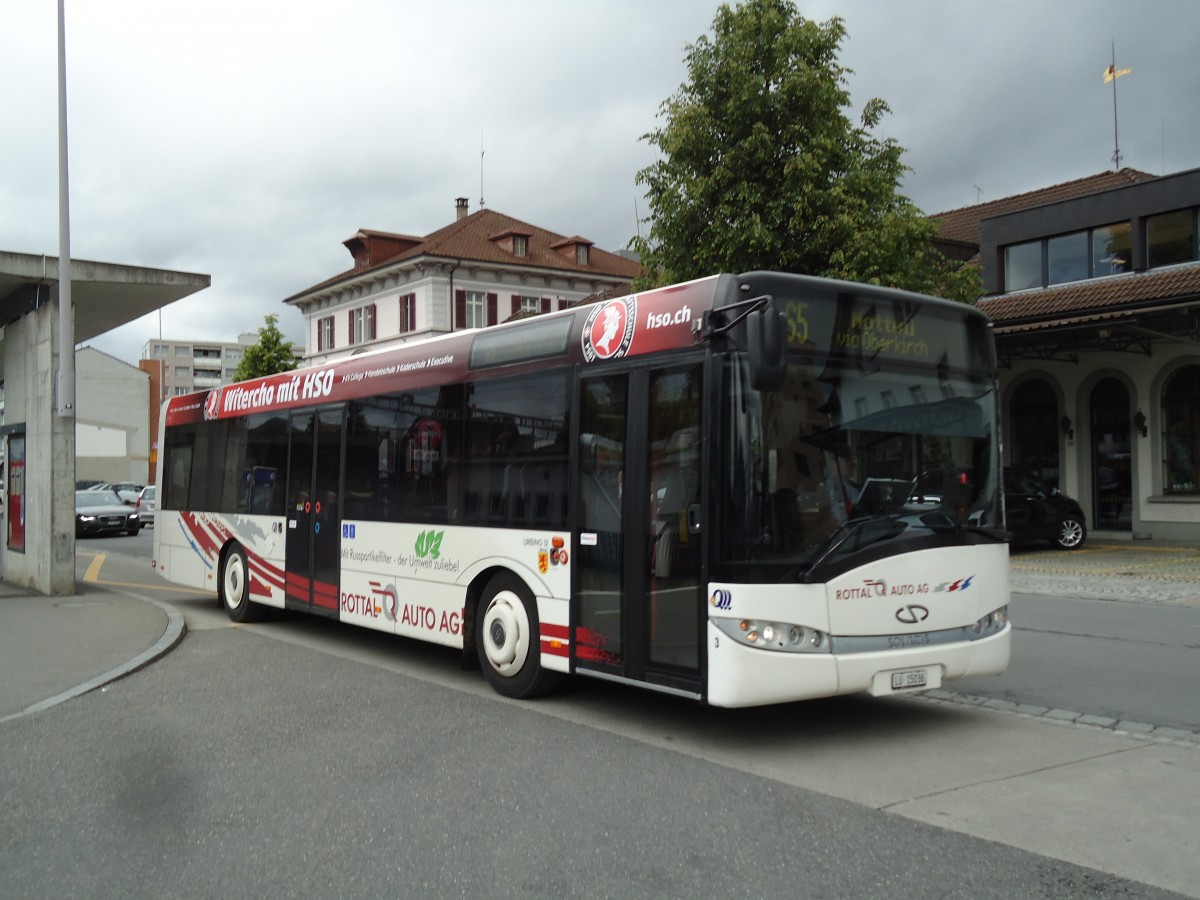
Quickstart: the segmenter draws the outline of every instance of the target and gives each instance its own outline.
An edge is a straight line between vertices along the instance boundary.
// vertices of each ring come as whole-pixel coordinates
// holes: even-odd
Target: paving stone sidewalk
[[[1172,542],[1093,539],[1075,552],[1016,547],[1011,552],[1010,587],[1014,593],[1046,594],[1117,601],[1200,607],[1200,546]]]

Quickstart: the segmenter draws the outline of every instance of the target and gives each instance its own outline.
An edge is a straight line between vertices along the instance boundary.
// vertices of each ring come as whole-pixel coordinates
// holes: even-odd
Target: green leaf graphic
[[[416,554],[420,558],[424,558],[427,554],[428,550],[427,537],[427,532],[422,532],[417,538],[414,549]]]
[[[430,537],[428,551],[431,557],[435,559],[439,558],[440,554],[440,545],[444,535],[444,531],[439,532],[430,532]]]

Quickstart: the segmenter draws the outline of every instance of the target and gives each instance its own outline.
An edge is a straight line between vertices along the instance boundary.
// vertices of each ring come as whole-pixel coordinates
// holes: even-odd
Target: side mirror
[[[746,322],[747,346],[749,357],[751,386],[756,390],[776,391],[782,388],[786,377],[786,327],[779,311],[768,306],[748,314]]]

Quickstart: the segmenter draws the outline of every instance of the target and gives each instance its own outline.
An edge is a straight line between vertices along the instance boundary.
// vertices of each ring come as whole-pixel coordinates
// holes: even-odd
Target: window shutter
[[[355,337],[355,310],[350,310],[348,314],[349,317],[348,322],[349,331],[348,332],[349,343],[352,344],[356,342]]]
[[[452,325],[452,330],[465,327],[466,323],[466,290],[456,290],[455,295],[455,320]]]
[[[324,351],[324,334],[322,322],[319,318],[316,322],[316,343],[318,352]]]
[[[558,298],[558,309],[561,310],[567,308],[568,302],[565,298]]]
[[[547,313],[551,311],[551,299],[548,297],[542,297],[541,300],[541,313]]]
[[[376,314],[376,304],[372,303],[369,308],[370,310],[370,339],[375,340],[377,336],[376,323],[377,319]]]
[[[497,295],[493,293],[488,293],[486,298],[487,302],[487,314],[486,325],[494,325],[497,321]]]
[[[515,294],[511,296],[511,311],[510,315],[515,315],[520,311],[521,305],[520,296]]]
[[[417,326],[416,319],[416,292],[408,294],[408,330],[415,331]]]

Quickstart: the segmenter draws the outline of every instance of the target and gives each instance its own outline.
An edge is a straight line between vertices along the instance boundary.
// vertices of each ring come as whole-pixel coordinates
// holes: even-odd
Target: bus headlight
[[[1002,631],[1008,625],[1008,616],[1007,605],[991,612],[974,623],[972,639],[986,637]]]
[[[821,631],[798,623],[786,623],[749,619],[711,618],[712,623],[725,634],[741,644],[762,649],[798,653],[830,653],[830,643],[827,635]]]

